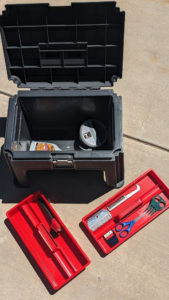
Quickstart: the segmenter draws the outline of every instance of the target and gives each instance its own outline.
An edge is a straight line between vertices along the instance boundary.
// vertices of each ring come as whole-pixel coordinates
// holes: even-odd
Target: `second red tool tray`
[[[81,220],[89,237],[93,244],[97,245],[104,254],[108,254],[117,247],[150,222],[169,207],[169,188],[153,170],[149,170],[135,180],[116,194],[87,215]],[[109,212],[108,207],[115,202],[124,195],[127,195],[136,189],[136,185],[140,186],[140,190],[131,197],[110,211]],[[99,212],[102,211],[103,213],[101,221],[104,224],[99,227],[93,225],[92,230],[89,227],[89,221],[93,216],[96,221],[100,217]],[[117,227],[118,224],[123,223],[125,224],[132,221],[133,221],[130,233],[126,231],[123,236],[121,226]],[[151,200],[156,201],[157,199],[153,198],[158,195],[159,200],[163,202],[159,204],[160,211],[156,211],[152,204]]]

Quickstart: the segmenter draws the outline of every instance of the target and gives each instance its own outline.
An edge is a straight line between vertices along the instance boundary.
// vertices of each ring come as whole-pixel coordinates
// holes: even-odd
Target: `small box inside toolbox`
[[[38,264],[51,284],[54,289],[58,289],[84,269],[90,262],[90,261],[68,230],[46,199],[40,192],[36,192],[36,193],[28,197],[9,211],[7,213],[8,218]],[[56,221],[61,225],[62,229],[55,238],[50,233],[50,224],[49,220],[44,213],[38,203],[38,198],[42,198],[46,205],[52,213]]]
[[[149,170],[131,183],[126,187],[98,207],[82,219],[83,224],[95,243],[99,246],[104,253],[107,254],[113,250],[143,227],[150,222],[169,207],[169,189],[156,173],[152,170]],[[107,221],[101,226],[100,226],[94,231],[90,230],[88,226],[88,220],[93,216],[103,209],[108,210],[108,206],[118,200],[122,195],[126,195],[130,193],[135,190],[135,185],[139,185],[140,189],[139,191],[112,210],[110,212],[112,218]],[[128,222],[135,219],[140,216],[142,216],[133,226],[129,234],[125,237],[120,237],[119,233],[116,229],[117,224],[124,222]],[[163,209],[159,211],[151,211],[155,214],[149,214],[146,210],[150,204],[153,197],[157,196],[156,195],[160,196],[165,202],[167,204],[162,206]],[[117,237],[118,240],[115,245],[112,246],[108,241],[107,235],[111,234],[111,231],[113,231]],[[132,204],[138,202],[138,205],[136,205],[135,209],[132,209]],[[141,200],[139,204],[138,200]]]

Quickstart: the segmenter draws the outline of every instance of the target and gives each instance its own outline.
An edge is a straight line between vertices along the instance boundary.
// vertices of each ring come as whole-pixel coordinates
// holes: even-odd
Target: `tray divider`
[[[105,38],[104,53],[104,82],[106,82],[106,52],[107,38],[107,3],[106,3],[105,18]]]
[[[47,40],[48,45],[49,43],[49,33],[48,26],[47,11],[47,6],[45,10],[45,16],[46,26]],[[50,78],[51,84],[53,84],[53,80],[52,71],[50,67]],[[39,54],[40,56],[40,52],[39,50]],[[40,58],[40,62],[41,64],[41,60]]]
[[[26,75],[25,70],[24,66],[25,67],[23,56],[22,47],[22,43],[21,39],[19,26],[18,21],[17,12],[15,7],[15,12],[17,23],[17,28],[19,40],[19,46],[21,50],[21,56],[22,64],[22,68],[24,76],[25,84],[27,83]]]
[[[78,43],[78,33],[77,20],[77,16],[76,5],[74,8],[75,19],[76,33],[76,43]],[[79,68],[76,69],[77,75],[77,83],[79,83]]]

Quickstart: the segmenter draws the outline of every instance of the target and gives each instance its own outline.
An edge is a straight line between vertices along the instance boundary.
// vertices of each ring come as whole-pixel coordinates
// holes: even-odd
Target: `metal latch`
[[[72,166],[73,164],[72,160],[53,160],[53,163],[54,167],[61,166]]]

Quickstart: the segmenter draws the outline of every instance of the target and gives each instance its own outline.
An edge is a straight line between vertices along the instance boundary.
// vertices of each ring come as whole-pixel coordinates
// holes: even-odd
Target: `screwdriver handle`
[[[121,197],[113,203],[111,205],[107,206],[107,208],[110,212],[111,211],[121,204],[126,200],[127,200],[127,197],[125,196],[123,196]]]

